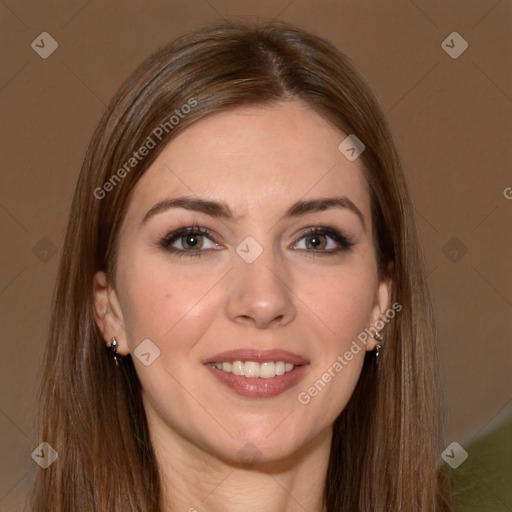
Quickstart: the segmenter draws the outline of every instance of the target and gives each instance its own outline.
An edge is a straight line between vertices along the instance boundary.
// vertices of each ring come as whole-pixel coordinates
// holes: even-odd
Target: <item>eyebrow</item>
[[[147,212],[142,220],[142,224],[147,223],[149,219],[172,208],[181,208],[192,211],[203,213],[212,217],[229,220],[237,220],[240,218],[234,216],[232,211],[228,205],[221,201],[215,201],[189,196],[182,196],[163,200],[156,204],[151,208]],[[324,198],[307,200],[300,200],[293,204],[288,209],[280,219],[280,221],[334,208],[346,209],[356,214],[362,224],[364,229],[366,229],[364,217],[360,210],[350,199],[345,196],[337,196]]]

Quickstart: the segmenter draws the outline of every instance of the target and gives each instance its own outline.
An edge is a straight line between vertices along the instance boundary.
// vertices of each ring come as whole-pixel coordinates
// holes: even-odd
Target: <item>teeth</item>
[[[234,361],[232,364],[232,370],[231,368],[232,373],[236,375],[243,376],[244,374],[244,363],[241,361]]]
[[[249,378],[273,378],[271,377],[282,375],[293,370],[294,365],[290,363],[286,363],[282,361],[273,362],[273,361],[261,363],[250,361],[235,361],[231,363],[229,362],[211,363],[212,366],[220,370]]]
[[[259,377],[262,378],[271,378],[275,376],[276,376],[275,367],[275,363],[273,362],[266,362],[260,364],[259,373]]]
[[[256,362],[246,361],[244,367],[244,375],[249,378],[256,378],[260,377],[260,364]]]

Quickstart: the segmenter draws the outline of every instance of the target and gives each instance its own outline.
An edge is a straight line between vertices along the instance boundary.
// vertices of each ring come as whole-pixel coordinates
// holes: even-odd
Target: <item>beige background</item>
[[[512,113],[511,58],[512,2],[475,0],[313,1],[296,0],[236,2],[225,0],[114,1],[88,0],[79,2],[7,0],[0,2],[1,44],[0,101],[2,114],[0,212],[2,239],[0,286],[1,317],[0,400],[0,512],[17,510],[26,492],[26,474],[33,446],[31,435],[37,375],[48,320],[50,300],[69,204],[87,143],[109,99],[138,62],[163,43],[213,20],[232,15],[283,19],[324,36],[349,55],[372,85],[387,114],[403,157],[416,206],[430,273],[429,281],[439,315],[442,365],[445,383],[449,442],[456,440],[463,446],[508,416],[512,411],[511,360],[512,305],[511,252],[512,198],[512,149],[510,142]],[[30,45],[45,30],[58,42],[58,50],[43,60]],[[440,45],[455,30],[470,44],[467,50],[454,60]]]

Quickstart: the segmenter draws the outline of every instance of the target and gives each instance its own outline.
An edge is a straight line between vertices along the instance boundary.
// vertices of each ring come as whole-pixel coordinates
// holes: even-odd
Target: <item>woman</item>
[[[438,461],[442,450],[434,323],[412,209],[399,160],[385,119],[371,91],[340,53],[326,41],[286,24],[270,24],[260,28],[228,23],[190,34],[160,49],[137,69],[114,97],[89,146],[73,200],[58,276],[40,396],[39,440],[53,446],[59,457],[46,469],[38,469],[32,496],[32,510],[265,511],[451,511],[447,476]]]

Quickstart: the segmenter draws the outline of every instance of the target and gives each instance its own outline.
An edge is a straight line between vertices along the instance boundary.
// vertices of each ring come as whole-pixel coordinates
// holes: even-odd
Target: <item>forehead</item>
[[[282,213],[291,203],[301,199],[310,199],[338,195],[346,196],[357,205],[369,223],[370,207],[366,181],[363,176],[361,160],[349,161],[337,148],[346,136],[307,106],[298,100],[267,106],[240,107],[210,115],[189,127],[168,144],[137,184],[127,215],[141,217],[154,203],[179,195],[187,194],[224,202],[230,205],[237,218],[259,214]]]

